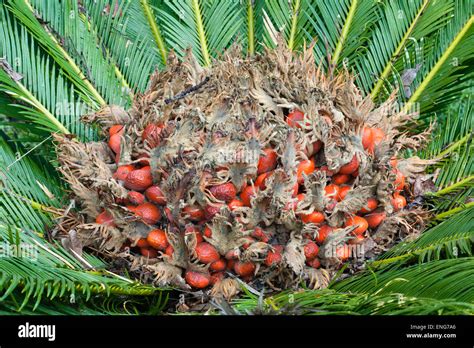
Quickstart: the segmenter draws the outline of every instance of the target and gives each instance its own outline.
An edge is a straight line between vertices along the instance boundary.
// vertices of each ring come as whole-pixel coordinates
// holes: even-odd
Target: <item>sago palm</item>
[[[404,157],[418,156],[429,163],[424,176],[414,183],[415,199],[411,204],[422,207],[429,217],[424,233],[403,241],[361,266],[357,274],[349,277],[342,271],[322,290],[281,291],[268,296],[241,282],[243,294],[229,305],[213,300],[210,311],[219,313],[384,314],[474,314],[474,260],[472,256],[474,236],[474,166],[472,88],[474,49],[473,0],[329,0],[252,0],[228,1],[206,0],[100,0],[94,1],[0,0],[0,164],[0,237],[2,252],[0,259],[0,309],[1,313],[76,314],[160,314],[172,289],[140,283],[135,274],[124,274],[119,262],[110,263],[92,248],[83,250],[75,238],[59,239],[70,212],[76,209],[70,195],[70,186],[64,179],[64,162],[57,160],[57,140],[100,141],[104,136],[99,126],[82,121],[110,104],[126,109],[146,92],[153,72],[165,69],[170,55],[183,58],[190,47],[201,67],[212,67],[225,51],[239,45],[242,57],[252,57],[278,45],[298,54],[311,48],[315,66],[328,76],[348,71],[363,95],[379,105],[395,92],[396,101],[403,111],[416,109],[419,116],[407,123],[403,131],[412,138],[430,128],[429,140],[425,146],[405,151]]]

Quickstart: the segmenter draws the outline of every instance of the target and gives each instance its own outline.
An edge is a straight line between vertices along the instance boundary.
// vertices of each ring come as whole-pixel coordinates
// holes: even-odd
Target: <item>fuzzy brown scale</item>
[[[296,288],[304,281],[312,288],[325,288],[345,262],[353,272],[361,262],[345,254],[350,245],[370,246],[366,256],[373,257],[398,241],[417,233],[423,226],[423,212],[399,205],[413,198],[405,188],[428,164],[417,158],[396,162],[397,154],[408,147],[419,147],[429,133],[411,137],[398,131],[413,115],[395,112],[395,93],[383,105],[376,107],[369,98],[363,98],[347,72],[327,75],[315,65],[311,48],[297,55],[280,46],[255,57],[242,58],[237,47],[232,48],[210,68],[200,68],[190,51],[182,62],[171,52],[167,68],[152,75],[149,89],[144,95],[136,97],[130,110],[109,106],[83,119],[103,127],[102,141],[83,144],[69,137],[55,135],[62,174],[70,185],[77,208],[74,230],[84,246],[93,248],[113,259],[122,258],[128,260],[130,269],[151,283],[208,292],[211,296],[234,297],[239,291],[239,286],[233,277],[239,277],[251,286],[266,284],[268,291]],[[168,243],[155,253],[135,247],[137,241],[146,238],[151,230],[165,230]],[[380,215],[383,221],[375,227],[351,225],[347,221],[365,221],[364,214]],[[108,129],[120,129],[120,146],[108,147]],[[105,210],[113,217],[113,223],[103,225],[95,218]],[[208,263],[221,259],[228,273],[218,273]],[[127,205],[129,190],[142,192],[133,205]],[[253,237],[256,227],[269,237],[262,240]],[[255,185],[258,175],[266,174],[264,184]],[[319,252],[304,255],[307,244]],[[375,211],[366,210],[369,198],[373,202]],[[159,201],[152,197],[149,187],[159,193]],[[342,184],[333,184],[333,176],[338,174]],[[204,250],[210,250],[212,258],[203,257]],[[326,226],[324,234],[319,235],[321,226]],[[393,206],[394,197],[398,198],[396,210]],[[148,169],[151,176],[141,174]],[[130,252],[123,252],[131,244]],[[272,256],[276,249],[279,257]]]

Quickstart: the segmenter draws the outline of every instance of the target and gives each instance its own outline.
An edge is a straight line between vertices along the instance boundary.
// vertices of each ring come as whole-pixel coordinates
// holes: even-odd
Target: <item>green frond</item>
[[[251,294],[236,300],[232,304],[232,309],[238,313],[247,314],[312,315],[472,315],[474,311],[473,303],[451,300],[438,300],[430,298],[407,296],[396,293],[383,295],[373,294],[361,294],[346,292],[338,292],[330,289],[298,292],[284,292],[263,299]]]
[[[437,159],[439,161],[428,168],[429,172],[436,173],[436,178],[434,182],[439,191],[432,193],[428,193],[426,197],[435,208],[436,213],[443,214],[437,218],[444,218],[453,214],[452,213],[444,214],[443,212],[463,207],[465,202],[474,194],[474,148],[472,145],[472,135],[474,132],[474,120],[472,117],[472,98],[469,96],[460,99],[456,105],[446,110],[442,117],[438,117],[436,127],[426,148],[419,152],[420,157],[425,158]]]
[[[457,301],[474,303],[474,293],[472,290],[472,284],[474,280],[474,257],[463,257],[454,259],[436,260],[399,269],[388,268],[373,272],[368,271],[362,274],[354,276],[333,284],[331,288],[335,290],[354,293],[373,294],[384,295],[394,293],[399,293],[405,296],[411,297],[430,298],[441,300],[448,299],[454,299]]]
[[[344,12],[346,15],[345,21],[331,60],[331,64],[337,65],[343,46],[347,40],[347,37],[354,20],[355,14],[359,3],[358,0],[351,1],[349,9],[347,9]]]
[[[157,67],[162,67],[166,58],[161,50],[159,52],[154,40],[153,33],[141,5],[134,1],[123,2],[116,8],[117,1],[103,0],[97,1],[89,1],[84,3],[84,11],[88,17],[91,24],[100,39],[101,44],[115,63],[117,69],[120,73],[133,93],[138,92],[144,92],[147,87],[148,81],[151,74]],[[108,5],[111,8],[109,16],[104,12]],[[158,23],[154,23],[158,28]]]
[[[370,93],[378,76],[382,78],[384,73],[388,74],[389,70],[386,68],[391,62],[392,57],[402,48],[417,20],[417,16],[426,5],[420,0],[414,1],[391,1],[384,3],[384,7],[379,9],[378,20],[375,29],[371,32],[369,41],[367,43],[367,50],[361,54],[359,59],[355,61],[355,69],[359,86],[368,93]]]
[[[345,20],[340,34],[337,40],[337,44],[333,54],[333,58],[332,63],[339,68],[347,68],[351,70],[360,54],[365,54],[365,46],[369,39],[370,33],[376,25],[378,18],[379,8],[381,5],[379,1],[351,0],[350,3],[344,2],[347,4],[342,14],[338,13]],[[355,70],[354,74],[359,74]],[[325,22],[331,23],[330,20]]]
[[[246,10],[245,27],[239,34],[241,37],[241,41],[248,54],[249,55],[253,55],[261,49],[260,43],[262,43],[265,30],[263,15],[263,11],[265,6],[265,0],[247,0],[246,6],[247,6]]]
[[[465,210],[467,210],[474,206],[474,202],[472,201],[466,204],[462,203],[460,204],[456,207],[438,214],[433,218],[433,221],[439,221],[450,217],[451,216],[461,212]],[[472,197],[472,189],[471,192],[471,196],[469,197]]]
[[[314,49],[316,64],[327,67],[329,61],[334,60],[334,57],[329,57],[332,51],[335,55],[339,56],[343,46],[346,41],[350,26],[352,22],[353,12],[348,11],[353,11],[355,7],[354,3],[349,4],[349,1],[317,1],[313,3],[309,2],[308,6],[304,6],[300,28],[305,34],[298,42],[301,48],[303,38],[308,43],[314,40]]]
[[[166,50],[162,36],[159,28],[156,22],[156,18],[153,13],[153,11],[150,6],[147,0],[141,0],[140,2],[141,4],[148,23],[152,32],[155,42],[160,52],[163,64],[166,64],[167,55]]]
[[[264,44],[269,47],[274,47],[277,42],[277,34],[282,35],[285,43],[292,50],[299,50],[305,43],[309,43],[312,39],[307,40],[307,31],[310,27],[308,12],[311,8],[310,2],[306,1],[295,0],[289,1],[283,0],[273,1],[267,0],[263,9],[265,33],[264,34]]]
[[[207,66],[211,64],[211,57],[214,57],[221,53],[223,49],[229,47],[231,43],[236,37],[241,28],[243,21],[242,9],[237,2],[229,1],[218,2],[212,1],[206,1],[190,0],[177,2],[171,1],[165,1],[158,7],[154,9],[157,14],[162,25],[165,41],[168,47],[174,49],[179,56],[183,56],[186,50],[191,47],[195,55],[202,65]]]
[[[194,19],[199,40],[200,44],[201,51],[204,61],[204,65],[208,67],[211,63],[210,61],[209,50],[207,44],[207,40],[204,27],[203,20],[201,12],[201,6],[198,0],[191,0],[192,4],[192,10],[194,15]]]
[[[28,0],[10,0],[6,6],[9,10],[22,25],[22,29],[26,29],[36,41],[61,68],[67,78],[71,81],[82,96],[85,102],[93,106],[104,105],[107,103],[97,90],[86,77],[81,68],[70,55],[61,45],[51,32],[46,31],[39,21],[34,17],[34,10],[31,6]]]
[[[4,7],[0,7],[0,18],[2,18],[2,25],[0,29],[0,38],[2,42],[0,49],[0,55],[4,57],[16,72],[21,75],[22,79],[14,79],[1,68],[0,73],[0,91],[8,94],[19,103],[14,105],[20,110],[16,115],[6,115],[10,116],[20,116],[23,121],[28,122],[41,130],[49,132],[73,133],[86,138],[92,137],[92,131],[79,121],[80,113],[86,110],[85,106],[74,93],[69,81],[64,79],[64,75],[51,62],[48,56],[43,56],[40,49],[24,27],[19,28],[16,20],[11,18],[6,12]]]
[[[18,309],[20,311],[30,303],[34,303],[33,310],[40,304],[43,299],[54,300],[81,297],[84,301],[88,301],[95,295],[119,296],[123,295],[127,296],[131,295],[150,296],[163,290],[154,287],[143,285],[108,271],[102,261],[90,255],[82,254],[82,263],[70,254],[57,243],[50,243],[30,230],[24,229],[9,228],[4,225],[0,225],[0,240],[4,252],[8,254],[0,259],[0,308],[3,301],[8,299],[16,290],[21,290],[21,303]],[[88,269],[82,264],[87,263]]]
[[[0,167],[2,168],[0,172],[0,217],[1,221],[11,226],[25,227],[40,230],[51,223],[51,217],[46,211],[48,207],[58,207],[61,202],[61,197],[60,184],[57,175],[49,175],[45,167],[38,164],[35,160],[33,156],[28,156],[20,147],[14,148],[6,141],[10,140],[3,134],[0,134]]]
[[[472,257],[474,242],[474,206],[454,215],[447,220],[422,233],[420,237],[413,241],[404,242],[397,245],[392,248],[376,260],[369,263],[370,267],[375,267],[394,266],[398,267],[404,263],[413,261],[424,262],[446,258],[455,258],[468,255]]]
[[[375,85],[370,94],[372,99],[374,99],[380,91],[385,79],[388,77],[392,68],[393,61],[398,58],[413,32],[424,11],[425,11],[429,3],[429,0],[423,0],[415,16],[412,20],[399,42],[381,73],[376,84]],[[438,13],[440,11],[435,11]]]
[[[0,315],[135,315],[141,313],[148,313],[147,309],[155,303],[148,299],[152,296],[142,297],[137,296],[129,297],[122,296],[112,297],[107,297],[94,295],[87,302],[82,296],[78,295],[72,297],[56,298],[52,300],[43,298],[39,304],[29,302],[22,306],[23,296],[20,290],[16,290],[0,303]],[[159,309],[162,305],[167,302],[163,300]],[[159,301],[159,294],[155,302]]]
[[[472,64],[468,63],[474,58],[474,53],[471,48],[474,44],[474,31],[473,27],[474,19],[472,1],[468,0],[464,1],[455,1],[454,14],[452,18],[443,29],[437,32],[431,39],[429,50],[425,55],[426,59],[419,79],[415,79],[413,93],[404,108],[408,110],[413,107],[415,103],[419,103],[418,109],[423,110],[425,114],[426,112],[439,110],[441,106],[455,99],[459,92],[466,88],[468,82],[472,77],[473,73]]]
[[[83,72],[82,78],[89,88],[91,94],[103,105],[107,103],[125,105],[130,102],[128,94],[129,87],[127,82],[123,79],[123,74],[114,63],[107,48],[103,47],[101,40],[95,28],[85,15],[79,9],[78,3],[73,1],[55,2],[40,0],[31,0],[37,18],[50,25],[42,24],[57,36],[50,35],[52,41],[56,41],[58,49],[63,51],[65,56]],[[39,39],[43,37],[39,32],[35,38]]]
[[[419,110],[420,117],[409,131],[417,132],[433,122],[434,130],[426,147],[415,152],[421,158],[438,160],[426,170],[433,178],[438,191],[421,194],[434,217],[427,230],[414,240],[402,242],[366,266],[371,269],[334,283],[326,290],[293,292],[287,291],[265,298],[249,293],[232,304],[237,313],[364,314],[474,314],[473,281],[474,201],[474,165],[472,87],[474,53],[473,0],[313,0],[251,0],[229,1],[207,0],[96,0],[92,1],[0,0],[0,56],[18,75],[0,68],[0,241],[6,246],[32,245],[38,253],[35,259],[15,255],[0,258],[0,313],[49,314],[156,314],[162,311],[167,291],[143,285],[107,270],[106,262],[84,252],[80,261],[56,242],[51,243],[44,238],[54,221],[54,208],[66,206],[64,188],[55,168],[57,164],[50,133],[72,133],[82,140],[96,138],[95,130],[79,121],[81,116],[106,104],[118,104],[128,108],[134,94],[143,93],[154,70],[164,68],[169,51],[175,51],[180,59],[190,47],[201,66],[208,66],[235,42],[251,56],[276,44],[279,34],[291,50],[298,51],[313,42],[315,63],[328,71],[347,69],[355,75],[357,86],[377,104],[397,88],[400,105],[406,110]],[[415,67],[420,68],[408,86],[403,86],[402,75]]]
[[[207,42],[209,54],[213,57],[218,57],[225,49],[230,47],[231,43],[235,42],[240,42],[241,38],[239,33],[242,29],[244,21],[244,8],[235,1],[210,1],[208,0],[203,2],[202,6],[202,15],[203,19],[202,34],[200,30],[200,35],[207,38]],[[198,0],[192,0],[197,4],[198,4]],[[201,43],[205,40],[201,38]]]
[[[404,52],[406,52],[407,48],[412,46],[414,42],[420,42],[430,37],[446,24],[450,19],[450,15],[453,11],[454,7],[453,1],[447,1],[439,2],[428,0],[423,0],[420,4],[416,14],[413,18],[386,64],[374,87],[371,92],[371,96],[374,100],[382,90],[383,85],[390,77],[391,71],[400,72],[406,67],[403,63],[404,57]]]

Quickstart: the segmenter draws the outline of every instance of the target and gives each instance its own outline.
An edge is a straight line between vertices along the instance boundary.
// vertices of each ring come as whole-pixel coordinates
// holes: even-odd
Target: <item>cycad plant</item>
[[[3,253],[0,259],[0,307],[2,313],[75,314],[155,314],[161,312],[172,289],[141,283],[138,275],[124,273],[119,259],[112,262],[95,248],[83,249],[77,231],[62,229],[77,225],[69,213],[76,210],[69,185],[62,176],[66,163],[57,157],[58,140],[88,143],[105,138],[99,125],[82,121],[99,114],[109,105],[127,110],[146,93],[154,70],[163,70],[174,55],[183,59],[190,48],[197,62],[204,68],[212,68],[227,50],[239,47],[242,57],[252,57],[278,45],[296,53],[311,52],[315,67],[327,77],[348,71],[363,96],[380,106],[388,97],[396,98],[402,112],[416,109],[418,117],[408,120],[400,131],[416,142],[430,130],[427,145],[404,151],[403,158],[418,156],[430,165],[410,186],[412,200],[408,206],[423,208],[426,228],[420,235],[414,235],[360,266],[355,275],[348,277],[343,268],[323,290],[278,291],[269,297],[240,281],[244,295],[229,305],[213,300],[211,310],[220,313],[381,314],[474,314],[472,283],[474,276],[472,255],[474,235],[473,168],[472,66],[474,55],[473,0],[397,0],[393,1],[351,0],[254,0],[228,1],[206,0],[150,1],[102,0],[92,1],[2,0],[0,6],[0,89],[1,151],[0,238]],[[69,238],[58,238],[67,231]]]

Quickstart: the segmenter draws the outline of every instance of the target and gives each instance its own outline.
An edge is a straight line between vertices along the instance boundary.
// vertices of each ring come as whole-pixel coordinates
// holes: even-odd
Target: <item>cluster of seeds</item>
[[[129,259],[131,269],[150,275],[156,284],[198,289],[212,288],[211,293],[232,296],[238,291],[238,278],[255,286],[279,289],[297,286],[305,280],[314,287],[325,287],[342,264],[353,260],[352,245],[363,246],[367,258],[411,232],[407,200],[410,196],[409,178],[424,166],[417,158],[397,160],[399,150],[419,145],[419,139],[413,139],[397,130],[408,121],[408,115],[392,112],[393,98],[377,110],[368,99],[363,99],[347,74],[329,78],[314,66],[310,50],[297,57],[282,48],[251,59],[243,59],[231,51],[211,69],[204,70],[190,57],[179,63],[172,55],[167,69],[154,75],[147,94],[137,97],[130,111],[109,107],[87,119],[100,125],[106,134],[106,141],[83,144],[71,138],[59,138],[59,157],[66,177],[82,210],[83,221],[74,226],[85,245],[92,245],[114,257]]]

